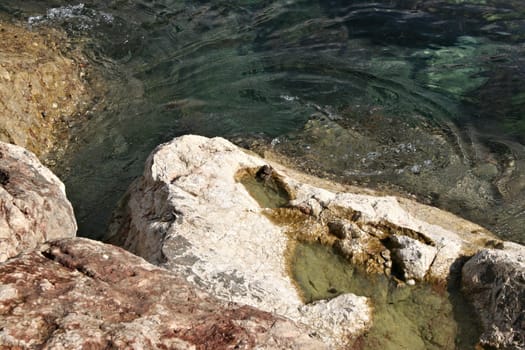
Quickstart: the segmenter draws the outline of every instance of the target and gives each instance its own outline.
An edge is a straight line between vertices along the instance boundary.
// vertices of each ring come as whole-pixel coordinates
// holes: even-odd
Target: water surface
[[[58,0],[26,1],[4,0],[0,6],[1,17],[20,20],[33,27],[48,25],[64,27],[73,39],[86,43],[86,54],[110,82],[110,92],[102,94],[97,105],[81,128],[75,131],[76,139],[68,154],[56,168],[65,181],[78,218],[81,235],[97,238],[103,236],[112,209],[132,180],[142,172],[145,157],[158,144],[179,135],[191,133],[262,143],[293,159],[300,168],[345,182],[391,188],[478,222],[507,239],[525,242],[525,83],[525,6],[522,1],[470,0],[431,1],[401,0],[377,1],[245,0],[229,1],[123,0],[71,2]]]
[[[452,283],[448,291],[422,283],[412,286],[397,283],[383,275],[365,273],[334,252],[332,248],[316,243],[297,242],[292,257],[292,276],[307,303],[323,299],[330,299],[344,293],[352,293],[370,298],[373,306],[373,326],[356,344],[358,348],[392,350],[404,349],[419,350],[474,349],[480,334],[480,325],[473,312]]]

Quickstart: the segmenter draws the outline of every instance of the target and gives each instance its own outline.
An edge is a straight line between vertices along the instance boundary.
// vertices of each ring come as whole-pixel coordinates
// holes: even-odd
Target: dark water
[[[488,0],[410,1],[310,1],[302,0],[174,1],[119,0],[76,3],[61,1],[23,1],[5,0],[0,3],[2,17],[14,18],[34,26],[50,25],[64,27],[75,41],[84,42],[92,64],[100,68],[111,83],[109,92],[100,93],[98,106],[90,113],[66,159],[56,168],[64,179],[78,216],[80,234],[97,238],[103,235],[112,208],[134,177],[141,173],[145,157],[157,144],[186,133],[228,137],[248,144],[255,139],[294,159],[299,167],[343,181],[377,187],[390,187],[480,223],[505,238],[525,243],[525,31],[525,2]]]

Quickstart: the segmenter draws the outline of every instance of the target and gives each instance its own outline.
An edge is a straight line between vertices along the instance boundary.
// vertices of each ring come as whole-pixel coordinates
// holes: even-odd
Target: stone
[[[333,221],[328,223],[328,228],[330,233],[340,239],[345,239],[347,236],[349,231],[347,227],[344,222],[340,221]]]
[[[360,334],[366,330],[371,320],[371,311],[367,298],[354,295],[342,296],[323,303],[323,308],[315,304],[304,305],[293,283],[287,274],[286,256],[289,240],[284,232],[285,228],[274,222],[264,214],[264,210],[240,182],[238,172],[252,168],[254,180],[258,171],[267,164],[262,159],[248,154],[229,142],[221,138],[210,139],[197,136],[184,136],[160,147],[148,158],[144,176],[132,185],[113,221],[108,242],[122,246],[132,252],[183,276],[196,285],[223,299],[253,306],[265,311],[279,314],[306,325],[332,348],[345,345],[345,340]],[[254,181],[254,186],[266,183],[280,183],[279,178],[267,179],[263,182]],[[274,201],[268,198],[263,200],[264,194],[259,191],[258,198],[271,206]],[[337,307],[340,298],[351,302],[345,307]],[[290,214],[309,217],[298,210]],[[272,166],[271,176],[275,176],[279,171]]]
[[[24,251],[32,249],[44,242],[50,240],[75,236],[77,227],[72,206],[66,197],[65,188],[62,182],[47,168],[41,164],[34,154],[18,146],[0,142],[0,263]]]
[[[356,339],[367,331],[372,321],[372,309],[367,298],[350,293],[328,300],[305,305],[289,275],[289,259],[295,241],[310,241],[338,247],[350,262],[362,263],[370,273],[388,273],[392,265],[391,258],[394,254],[386,253],[385,240],[393,236],[404,236],[431,248],[426,256],[434,256],[429,267],[427,258],[423,268],[405,267],[409,274],[426,280],[446,283],[452,265],[463,255],[472,254],[494,237],[483,228],[440,210],[392,196],[386,196],[370,191],[336,184],[306,175],[243,150],[224,139],[187,135],[159,146],[148,158],[143,176],[132,184],[114,214],[107,241],[120,246],[176,273],[221,299],[234,301],[279,314],[304,324],[314,332],[331,348],[352,347],[351,339]],[[329,222],[348,229],[346,235],[330,233]],[[446,218],[443,222],[432,218]],[[333,307],[342,303],[347,306]]]
[[[393,268],[397,268],[403,275],[403,279],[407,282],[411,280],[422,281],[428,272],[437,254],[437,249],[414,239],[405,236],[393,235],[389,238],[389,242],[393,256]]]
[[[50,242],[1,264],[0,265],[0,349],[40,348],[49,349],[241,349],[328,349],[325,345],[308,335],[304,328],[286,319],[254,308],[220,300],[191,285],[185,280],[151,264],[117,247],[82,238],[71,238]]]
[[[479,252],[466,262],[462,269],[462,290],[474,306],[481,320],[483,331],[480,340],[481,345],[488,348],[512,350],[525,349],[525,247],[507,242],[502,250],[483,250]]]

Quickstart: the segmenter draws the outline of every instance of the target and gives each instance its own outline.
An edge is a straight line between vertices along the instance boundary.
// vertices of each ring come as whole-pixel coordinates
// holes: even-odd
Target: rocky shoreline
[[[79,238],[61,238],[73,236],[75,227],[69,206],[64,204],[64,192],[57,179],[28,152],[16,146],[3,144],[0,165],[3,176],[2,187],[2,242],[10,254],[0,266],[0,319],[3,325],[0,335],[1,346],[62,348],[91,345],[95,348],[113,347],[184,348],[198,347],[233,348],[357,348],[374,322],[374,306],[367,297],[345,292],[334,298],[305,304],[288,271],[290,249],[296,241],[320,242],[333,247],[352,265],[362,265],[369,274],[390,275],[399,285],[418,283],[447,283],[450,270],[461,273],[463,292],[473,303],[482,322],[483,332],[479,344],[488,348],[521,349],[524,343],[523,318],[525,251],[521,245],[499,241],[475,225],[435,209],[415,203],[400,205],[397,198],[377,196],[371,193],[334,192],[323,180],[308,177],[253,155],[220,138],[211,139],[189,135],[160,146],[150,156],[143,176],[133,184],[116,213],[109,239],[160,266],[155,266],[114,246]],[[10,198],[22,211],[17,216],[41,220],[41,225],[30,225],[27,232],[18,230],[12,219],[9,202],[4,198]],[[449,218],[446,228],[417,219],[418,208]],[[36,227],[57,228],[44,220],[63,217],[57,233],[30,231]],[[21,184],[37,186],[40,194],[55,194],[58,198],[30,196],[34,190]],[[466,261],[458,271],[458,261]]]
[[[56,144],[61,115],[86,99],[79,69],[70,74],[51,69],[80,94],[67,96],[60,101],[71,101],[72,107],[48,116],[47,108],[57,102],[37,102],[32,86],[58,86],[37,71],[29,90],[3,100],[30,106],[20,114],[4,103],[2,139],[20,146],[0,142],[0,349],[128,348],[167,349],[360,349],[367,346],[366,337],[380,318],[372,297],[341,290],[328,282],[307,287],[332,297],[306,301],[304,287],[293,273],[300,244],[322,245],[345,266],[357,267],[367,276],[380,276],[397,292],[396,299],[423,284],[443,293],[456,278],[463,294],[470,301],[481,323],[478,349],[525,349],[525,248],[521,245],[500,240],[481,227],[443,211],[409,200],[311,177],[237,147],[225,139],[187,135],[158,146],[148,158],[143,175],[133,183],[115,211],[105,243],[75,237],[77,225],[62,182],[28,150],[39,150],[42,159]],[[417,349],[455,349],[456,325],[452,325],[445,337],[426,326],[415,324]],[[10,84],[27,84],[22,56],[16,66],[0,63],[0,78]],[[37,48],[49,42],[26,33]],[[45,126],[40,137],[27,137],[38,126]],[[74,62],[58,55],[62,65],[79,68]],[[0,32],[13,36],[12,28]]]
[[[348,293],[342,302],[339,296],[331,300],[301,306],[300,292],[295,288],[287,270],[288,258],[295,242],[318,242],[332,247],[352,265],[362,266],[366,273],[391,276],[402,284],[427,283],[446,286],[452,274],[460,274],[464,260],[490,249],[497,253],[517,250],[524,254],[523,246],[498,240],[483,228],[438,209],[390,196],[383,196],[364,190],[353,191],[294,171],[249,153],[220,138],[211,139],[191,135],[178,138],[157,148],[147,160],[144,175],[131,186],[115,215],[108,240],[180,275],[221,298],[251,305],[266,311],[275,312],[309,326],[334,348],[351,346],[373,324],[373,308],[367,308],[371,300]],[[523,307],[517,294],[513,298],[519,305],[514,310],[510,323],[500,324],[496,328],[511,331],[504,338],[508,340],[519,333]],[[487,286],[486,278],[479,278],[463,284],[464,294],[474,300],[480,289],[496,289],[502,286]],[[489,273],[483,265],[467,264],[469,275]],[[486,334],[495,324],[487,313],[482,321]],[[523,283],[517,282],[511,290],[523,290]],[[500,278],[493,279],[491,283],[504,283]],[[426,217],[433,217],[432,224],[425,221]],[[517,260],[515,273],[521,269]]]

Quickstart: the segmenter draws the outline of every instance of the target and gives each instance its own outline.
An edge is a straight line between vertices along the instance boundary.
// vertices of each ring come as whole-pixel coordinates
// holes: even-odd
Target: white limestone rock
[[[34,154],[18,146],[0,142],[0,263],[26,250],[32,249],[44,242],[50,240],[75,236],[77,228],[72,206],[66,197],[64,185],[50,170],[41,164]]]
[[[359,228],[360,232],[352,232],[343,239],[360,240],[365,243],[346,244],[366,252],[367,245],[377,245],[377,252],[383,254],[379,262],[388,268],[390,254],[386,254],[380,239],[393,235],[406,235],[433,247],[434,257],[432,265],[425,264],[427,278],[445,281],[451,266],[457,258],[492,238],[489,233],[477,226],[455,217],[444,225],[428,222],[419,218],[420,213],[429,213],[427,217],[444,216],[442,211],[389,196],[379,196],[368,191],[355,192],[335,189],[336,185],[302,174],[251,154],[223,139],[186,135],[159,146],[148,158],[143,176],[132,184],[115,214],[107,240],[186,277],[190,281],[223,299],[246,304],[299,321],[309,326],[332,348],[348,346],[348,339],[357,337],[365,332],[372,322],[372,309],[366,298],[350,294],[311,305],[304,305],[287,273],[286,256],[294,222],[279,223],[271,218],[272,209],[261,207],[239,180],[239,173],[248,169],[263,169],[264,165],[271,167],[289,196],[288,206],[296,209],[282,209],[297,214],[307,232],[300,233],[314,239],[324,239],[331,245],[339,239],[329,234],[328,219],[335,219]],[[469,227],[464,233],[454,227]],[[450,225],[455,220],[460,224]]]
[[[437,253],[437,249],[429,245],[427,245],[409,237],[396,235],[391,235],[390,240],[392,245],[393,259],[402,271],[404,280],[407,281],[412,280],[423,281]]]

